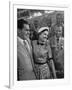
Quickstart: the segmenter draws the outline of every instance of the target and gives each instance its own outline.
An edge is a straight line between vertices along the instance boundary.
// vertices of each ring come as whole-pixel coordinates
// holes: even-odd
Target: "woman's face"
[[[48,31],[46,31],[42,32],[39,36],[39,40],[44,41],[42,42],[46,42],[48,37]]]

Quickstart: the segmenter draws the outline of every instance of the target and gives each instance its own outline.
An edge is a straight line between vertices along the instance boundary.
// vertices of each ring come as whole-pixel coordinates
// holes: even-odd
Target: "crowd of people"
[[[45,79],[51,79],[64,78],[64,23],[63,21],[60,13],[59,12],[56,16],[56,21],[55,25],[52,25],[51,22],[51,18],[50,17],[50,22],[46,24],[48,25],[47,26],[37,27],[36,22],[33,29],[32,27],[31,29],[31,27],[30,23],[27,23],[29,22],[23,19],[21,19],[17,20],[17,79],[20,80],[34,80],[38,79],[36,80]]]

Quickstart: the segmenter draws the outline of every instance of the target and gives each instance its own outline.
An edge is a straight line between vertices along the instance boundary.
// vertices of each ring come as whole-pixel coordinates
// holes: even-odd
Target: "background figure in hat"
[[[33,43],[33,50],[32,48],[33,52],[33,56],[35,65],[35,70],[36,78],[39,79],[47,79],[51,78],[50,71],[50,69],[51,68],[53,75],[54,78],[56,78],[56,75],[54,65],[52,58],[51,48],[50,47],[48,39],[47,41],[49,30],[49,28],[47,27],[43,27],[39,29],[38,32],[38,40],[35,40],[31,43]],[[49,65],[50,67],[49,69]]]

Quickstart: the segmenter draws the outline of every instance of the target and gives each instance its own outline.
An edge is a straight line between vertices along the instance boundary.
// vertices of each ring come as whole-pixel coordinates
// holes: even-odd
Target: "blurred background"
[[[30,25],[30,28],[31,30],[30,31],[31,31],[31,37],[33,37],[32,39],[37,39],[35,38],[36,37],[36,33],[37,31],[40,27],[44,27],[45,26],[51,27],[56,24],[56,15],[59,13],[61,14],[61,20],[62,20],[62,22],[64,23],[64,11],[54,11],[55,10],[17,9],[17,18],[19,20],[19,19],[23,19],[29,22]],[[18,31],[19,35],[21,36],[19,31]],[[64,31],[63,31],[63,36],[64,36]],[[35,36],[35,37],[34,37]]]
[[[32,28],[33,26],[33,24],[36,28],[39,27],[46,26],[51,23],[51,25],[54,25],[56,22],[56,16],[58,13],[62,14],[62,19],[63,17],[62,21],[64,22],[64,11],[56,11],[52,10],[54,11],[48,10],[36,10],[32,9],[34,10],[30,9],[17,9],[17,19],[22,19],[20,18],[27,20],[30,24]]]

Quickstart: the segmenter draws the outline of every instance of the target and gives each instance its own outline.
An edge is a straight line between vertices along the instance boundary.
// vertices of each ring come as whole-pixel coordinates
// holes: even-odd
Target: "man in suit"
[[[51,31],[52,33],[51,34],[50,43],[52,50],[52,52],[54,60],[55,66],[58,73],[59,71],[61,75],[61,72],[64,74],[64,38],[62,34],[64,31],[63,21],[62,14],[58,13],[56,16],[56,23],[53,27],[52,25]],[[61,76],[57,75],[58,78],[62,78],[65,76],[62,75],[63,76],[59,75]]]
[[[21,31],[22,35],[21,33],[20,37],[18,33],[17,42],[17,79],[20,80],[34,80],[35,79],[35,75],[33,69],[34,65],[32,55],[32,50],[31,43],[29,38],[30,34],[30,31],[28,22],[22,19],[20,19],[19,21],[18,19],[17,25],[18,23],[17,27],[18,25],[18,32]]]

